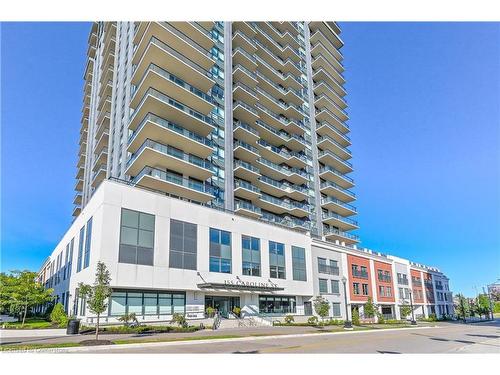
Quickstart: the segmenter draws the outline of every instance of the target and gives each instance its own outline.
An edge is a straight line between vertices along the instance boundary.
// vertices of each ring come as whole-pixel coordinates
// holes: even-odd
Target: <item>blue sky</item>
[[[500,25],[485,23],[342,23],[344,48],[352,147],[354,158],[359,230],[363,246],[439,267],[451,278],[453,290],[473,295],[473,286],[482,286],[500,277]],[[86,46],[89,25],[82,23],[42,23],[4,24],[1,31],[2,183],[1,205],[2,215],[2,270],[21,268],[36,269],[57,243],[70,224],[74,189]]]

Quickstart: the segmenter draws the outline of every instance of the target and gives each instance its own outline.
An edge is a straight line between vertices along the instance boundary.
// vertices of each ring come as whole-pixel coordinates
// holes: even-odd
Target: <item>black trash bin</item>
[[[78,334],[79,332],[79,330],[80,320],[76,319],[71,319],[68,321],[67,330],[67,334],[72,335]]]

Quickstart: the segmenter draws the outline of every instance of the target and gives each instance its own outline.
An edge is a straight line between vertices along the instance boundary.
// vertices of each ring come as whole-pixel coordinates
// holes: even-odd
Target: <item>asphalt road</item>
[[[191,342],[182,344],[176,343],[148,345],[131,348],[117,346],[106,350],[106,353],[247,353],[374,353],[390,354],[411,353],[493,353],[500,354],[500,320],[487,323],[479,323],[466,325],[454,323],[445,323],[433,328],[384,330],[371,331],[329,335],[322,334],[300,337],[251,338],[247,340],[234,340],[222,342],[201,343]],[[102,350],[95,353],[103,353]]]

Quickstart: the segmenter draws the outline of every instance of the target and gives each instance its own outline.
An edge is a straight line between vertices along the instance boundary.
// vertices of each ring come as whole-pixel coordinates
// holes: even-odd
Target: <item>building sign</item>
[[[226,289],[237,290],[260,291],[275,291],[284,290],[284,288],[280,287],[276,284],[271,282],[263,282],[245,281],[238,279],[234,280],[224,280],[223,283],[213,283],[209,282],[201,284],[197,284],[200,289]]]
[[[270,283],[264,282],[243,281],[238,279],[236,280],[224,280],[224,285],[231,286],[244,286],[258,288],[264,288],[268,289],[273,288],[277,288],[278,286],[279,285],[269,282]]]

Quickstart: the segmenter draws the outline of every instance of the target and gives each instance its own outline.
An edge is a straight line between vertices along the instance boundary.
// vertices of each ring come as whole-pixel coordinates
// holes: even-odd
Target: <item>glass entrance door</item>
[[[239,297],[219,296],[205,296],[205,310],[207,307],[211,307],[218,311],[222,316],[227,318],[232,311],[234,307],[240,307],[240,301]]]

